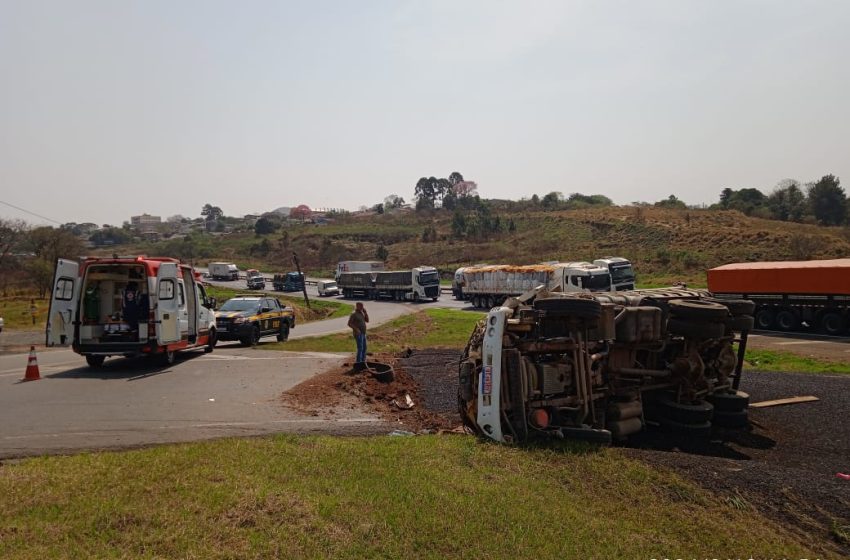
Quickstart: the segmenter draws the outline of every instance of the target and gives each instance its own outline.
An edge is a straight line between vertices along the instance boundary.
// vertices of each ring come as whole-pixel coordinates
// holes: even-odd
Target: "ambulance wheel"
[[[208,342],[204,350],[205,353],[212,353],[217,343],[217,337],[215,329],[211,329],[210,332]]]
[[[176,359],[176,352],[172,350],[167,350],[161,354],[160,358],[162,365],[166,365],[166,366],[174,364]]]
[[[283,323],[277,336],[277,342],[283,342],[288,339],[289,333],[290,328],[288,323]]]
[[[99,368],[103,365],[105,360],[105,356],[97,355],[86,355],[86,360],[89,367],[94,368]]]

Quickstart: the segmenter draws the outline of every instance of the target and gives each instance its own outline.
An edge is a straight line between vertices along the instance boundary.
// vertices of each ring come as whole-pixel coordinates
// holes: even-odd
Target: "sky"
[[[471,0],[245,1],[0,0],[0,217],[38,223],[89,222],[118,225],[137,214],[197,217],[207,202],[234,216],[301,204],[353,210],[396,194],[412,202],[415,183],[422,176],[446,177],[455,170],[477,183],[481,197],[518,199],[548,192],[604,194],[619,204],[663,199],[672,194],[690,204],[715,203],[722,188],[756,187],[768,193],[784,178],[813,181],[830,172],[850,182],[850,1],[523,1]]]

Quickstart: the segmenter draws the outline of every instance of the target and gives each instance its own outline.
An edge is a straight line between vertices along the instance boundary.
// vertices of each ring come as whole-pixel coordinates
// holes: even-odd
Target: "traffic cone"
[[[28,359],[28,363],[26,369],[25,376],[23,381],[41,380],[35,349],[33,345],[31,348]]]

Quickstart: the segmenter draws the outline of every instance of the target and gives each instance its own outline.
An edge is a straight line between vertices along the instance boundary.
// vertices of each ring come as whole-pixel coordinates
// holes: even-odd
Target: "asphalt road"
[[[107,448],[121,448],[160,443],[191,441],[216,437],[256,435],[281,432],[339,431],[343,433],[369,433],[389,431],[376,419],[355,411],[340,414],[332,421],[302,415],[282,406],[277,399],[282,392],[318,373],[340,364],[347,357],[334,354],[277,352],[234,346],[217,348],[214,353],[188,352],[179,354],[178,362],[169,367],[156,366],[143,359],[110,358],[101,370],[90,370],[82,358],[68,350],[45,352],[38,355],[41,381],[21,382],[26,364],[26,354],[0,356],[0,458]]]

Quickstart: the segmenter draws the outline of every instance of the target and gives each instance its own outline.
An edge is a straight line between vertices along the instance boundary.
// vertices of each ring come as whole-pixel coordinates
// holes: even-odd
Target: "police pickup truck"
[[[218,340],[223,341],[239,341],[243,346],[256,345],[262,336],[275,335],[278,341],[283,341],[287,340],[290,330],[295,327],[295,317],[293,309],[282,305],[275,297],[255,296],[238,296],[228,300],[215,312]]]

